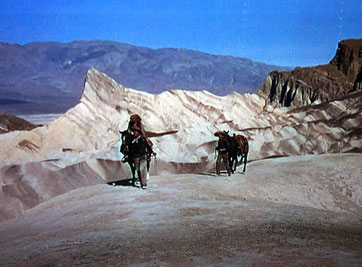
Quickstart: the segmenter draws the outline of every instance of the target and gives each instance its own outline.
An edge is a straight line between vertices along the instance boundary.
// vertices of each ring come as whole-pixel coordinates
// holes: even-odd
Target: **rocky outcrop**
[[[70,190],[90,184],[109,182],[130,177],[128,166],[120,162],[118,130],[126,129],[129,116],[136,113],[142,117],[146,131],[154,133],[152,139],[158,159],[152,161],[151,174],[195,172],[199,173],[213,171],[215,167],[214,151],[217,141],[213,134],[220,129],[247,136],[250,149],[249,160],[295,155],[358,151],[362,151],[362,90],[335,100],[299,108],[277,108],[271,106],[264,107],[265,99],[255,94],[232,94],[222,98],[205,91],[194,92],[178,90],[154,95],[126,88],[99,71],[92,69],[87,74],[83,93],[80,103],[59,118],[49,124],[30,131],[18,131],[0,135],[0,187],[0,203],[12,203],[11,216],[15,216],[31,206]],[[9,208],[0,208],[7,211],[0,216],[10,216]],[[89,175],[79,175],[85,171]]]
[[[328,101],[355,91],[362,89],[362,39],[356,40],[345,40],[340,42],[335,56],[329,64],[312,67],[301,68],[299,67],[290,72],[281,72],[275,71],[270,73],[267,77],[263,85],[259,90],[258,94],[264,96],[272,105],[290,107],[288,106],[299,107],[320,101],[323,102]]]
[[[31,130],[37,127],[37,126],[27,121],[9,113],[5,112],[0,112],[0,134],[7,133],[13,131],[19,130],[20,131],[26,131]]]
[[[335,57],[331,60],[330,64],[336,66],[338,70],[342,72],[346,77],[347,87],[352,88],[352,90],[361,90],[362,88],[362,39],[356,40],[352,39],[350,40],[346,40],[342,41],[338,44],[338,48]]]

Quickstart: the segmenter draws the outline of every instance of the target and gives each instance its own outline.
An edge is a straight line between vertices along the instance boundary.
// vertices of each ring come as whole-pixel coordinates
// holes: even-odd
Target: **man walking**
[[[140,180],[142,189],[146,189],[147,187],[147,154],[153,153],[152,152],[152,151],[146,140],[139,130],[136,130],[133,132],[134,138],[129,145],[130,157],[134,160],[135,168],[137,172],[138,177]]]

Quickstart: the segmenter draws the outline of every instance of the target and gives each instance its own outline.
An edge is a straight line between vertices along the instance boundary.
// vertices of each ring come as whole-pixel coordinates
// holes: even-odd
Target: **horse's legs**
[[[132,183],[134,187],[136,184],[137,179],[136,178],[136,172],[135,161],[128,161],[129,165],[131,169],[132,177]]]
[[[228,156],[229,170],[230,168],[231,173],[234,173],[233,162],[234,164],[234,156],[233,158],[230,154],[230,156]]]
[[[223,155],[223,157],[222,157],[225,167],[227,170],[229,177],[231,174],[232,172],[233,174],[232,165],[231,167],[232,163],[230,160],[231,160],[231,157],[227,155]]]
[[[136,179],[135,172],[135,167],[134,162],[132,162],[130,163],[131,167],[132,177],[134,179]]]
[[[235,173],[238,162],[238,158],[236,153],[232,158],[232,165],[231,167],[232,173]]]
[[[135,180],[135,171],[134,162],[130,160],[127,161],[127,162],[130,168],[132,176],[132,179]]]
[[[235,165],[235,157],[231,157],[231,164],[230,168],[232,173],[234,173],[235,169],[234,167]]]
[[[246,170],[247,160],[247,153],[245,153],[243,157],[244,157],[244,167],[243,172],[244,174]]]
[[[236,153],[235,158],[234,162],[235,160],[234,168],[234,172],[235,172],[237,167],[238,161],[238,157]]]

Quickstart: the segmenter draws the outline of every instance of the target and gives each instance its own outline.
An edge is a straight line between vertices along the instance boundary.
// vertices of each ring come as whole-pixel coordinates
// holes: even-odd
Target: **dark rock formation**
[[[85,75],[89,69],[96,68],[126,87],[148,92],[155,93],[176,89],[195,90],[207,90],[218,95],[225,95],[234,91],[241,93],[255,93],[262,84],[267,74],[274,70],[288,70],[290,69],[252,61],[250,59],[227,56],[221,56],[183,49],[175,49],[169,48],[155,49],[133,46],[128,44],[106,41],[78,41],[69,43],[57,43],[53,42],[31,43],[22,46],[15,44],[0,43],[0,92],[3,99],[27,101],[27,103],[3,107],[3,110],[13,113],[62,113],[77,104],[81,96]]]
[[[275,105],[286,106],[302,106],[313,103],[317,100],[324,102],[347,94],[362,89],[362,39],[343,40],[339,44],[335,57],[331,60],[329,64],[302,68],[298,67],[290,72],[283,72],[275,71],[270,73],[267,77],[264,84],[259,90],[259,94],[267,97],[270,102]]]
[[[341,71],[346,77],[348,87],[352,87],[352,90],[358,90],[362,89],[362,83],[361,85],[362,77],[362,39],[356,40],[355,38],[350,40],[346,40],[339,43],[337,51],[335,57],[331,60],[330,64],[335,65],[339,71]]]
[[[0,112],[0,134],[7,133],[12,131],[21,130],[31,130],[35,128],[37,126],[27,121],[13,115],[9,113]]]

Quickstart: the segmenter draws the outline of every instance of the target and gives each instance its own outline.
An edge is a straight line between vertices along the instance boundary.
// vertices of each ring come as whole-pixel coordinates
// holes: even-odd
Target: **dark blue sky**
[[[36,0],[0,0],[0,41],[23,44],[38,41],[48,41],[69,42],[75,40],[111,40],[155,48],[168,47],[192,49],[210,53],[244,57],[271,64],[294,66],[309,66],[328,63],[334,55],[338,42],[343,39],[362,38],[362,0],[279,0],[192,0],[86,0],[64,1]]]

